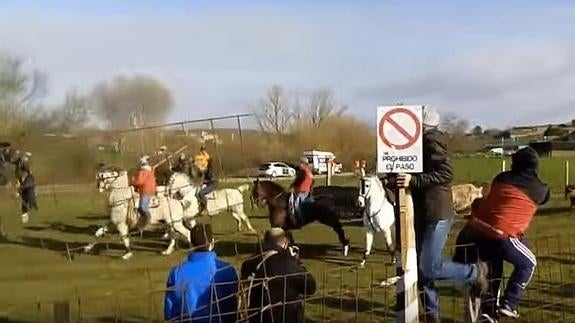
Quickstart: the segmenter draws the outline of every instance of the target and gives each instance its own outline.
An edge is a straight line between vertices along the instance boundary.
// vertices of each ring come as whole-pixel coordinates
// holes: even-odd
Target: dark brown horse
[[[343,253],[346,257],[349,250],[349,240],[347,239],[341,223],[340,223],[338,215],[333,209],[323,203],[305,202],[301,205],[301,213],[302,223],[294,223],[288,213],[288,206],[290,195],[283,187],[276,183],[271,181],[262,181],[256,180],[253,184],[251,198],[259,207],[267,205],[269,213],[269,218],[271,227],[279,227],[287,231],[288,230],[298,229],[307,224],[317,221],[332,228],[337,234],[339,240],[343,247]]]

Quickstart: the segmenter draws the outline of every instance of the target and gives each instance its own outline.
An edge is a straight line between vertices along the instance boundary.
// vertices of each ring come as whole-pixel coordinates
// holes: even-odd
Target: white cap
[[[145,155],[140,158],[140,165],[148,165],[149,161],[149,156]]]
[[[432,107],[424,106],[423,109],[423,121],[422,119],[423,126],[428,127],[438,127],[440,123],[440,115],[438,111],[434,108]]]

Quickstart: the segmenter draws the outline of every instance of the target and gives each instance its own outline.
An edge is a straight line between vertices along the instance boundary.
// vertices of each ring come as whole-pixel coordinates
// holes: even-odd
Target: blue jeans
[[[308,200],[310,193],[308,192],[300,192],[302,193],[297,193],[295,203],[295,214],[300,214],[301,204],[302,204]]]
[[[209,183],[211,184],[206,184],[206,186],[201,189],[198,194],[200,194],[202,198],[214,191],[215,187],[215,184]]]
[[[427,223],[416,233],[416,245],[417,247],[419,275],[418,280],[419,289],[423,292],[421,296],[425,309],[425,313],[429,315],[439,316],[439,297],[434,281],[448,281],[460,285],[468,285],[474,283],[477,279],[478,272],[476,266],[471,264],[463,264],[442,260],[442,252],[452,225],[452,219],[438,220]]]
[[[139,203],[138,207],[139,211],[142,216],[149,216],[149,206],[152,196],[146,195],[140,195],[139,199]]]

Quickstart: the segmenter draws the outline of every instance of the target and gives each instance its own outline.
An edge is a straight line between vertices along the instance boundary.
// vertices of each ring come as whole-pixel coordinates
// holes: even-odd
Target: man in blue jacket
[[[195,251],[190,254],[187,260],[172,269],[168,278],[164,306],[164,319],[172,321],[191,321],[199,323],[221,323],[236,322],[237,312],[237,302],[238,278],[234,268],[228,263],[218,260],[214,248],[214,240],[210,225],[199,224],[191,230],[191,241]]]

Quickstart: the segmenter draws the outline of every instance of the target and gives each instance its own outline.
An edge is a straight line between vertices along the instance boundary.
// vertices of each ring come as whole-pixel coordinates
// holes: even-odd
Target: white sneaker
[[[23,213],[25,214],[22,214],[21,219],[22,223],[24,224],[28,223],[29,219],[29,217],[27,213]]]
[[[504,316],[511,318],[519,318],[519,314],[517,310],[513,309],[512,307],[507,304],[504,303],[499,309],[499,313]]]

